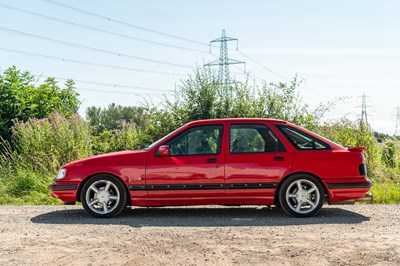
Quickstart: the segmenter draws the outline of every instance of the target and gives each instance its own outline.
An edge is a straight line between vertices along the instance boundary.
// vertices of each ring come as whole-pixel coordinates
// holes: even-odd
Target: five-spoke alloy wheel
[[[81,191],[81,198],[82,204],[86,211],[90,214],[95,217],[102,218],[106,218],[115,216],[121,213],[124,209],[126,205],[127,201],[127,194],[123,184],[119,179],[113,176],[105,174],[101,174],[93,177],[88,180],[84,185]]]
[[[308,175],[298,174],[286,179],[279,190],[279,202],[284,211],[289,214],[294,216],[301,217],[308,217],[313,215],[318,212],[321,208],[323,204],[324,200],[324,191],[322,186],[318,180],[312,176]]]

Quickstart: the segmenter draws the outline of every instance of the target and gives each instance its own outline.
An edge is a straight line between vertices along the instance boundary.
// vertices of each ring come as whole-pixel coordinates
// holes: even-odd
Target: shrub
[[[26,122],[21,122],[14,120],[12,145],[1,138],[0,168],[0,190],[4,192],[0,198],[0,203],[5,204],[27,204],[53,204],[58,202],[50,197],[48,187],[60,167],[65,163],[88,156],[92,154],[92,137],[90,133],[90,127],[78,115],[71,115],[68,119],[58,113],[52,113],[49,118],[39,119],[30,119]]]
[[[13,132],[13,144],[16,150],[25,163],[35,170],[42,171],[42,170],[56,172],[62,165],[72,161],[92,155],[92,138],[89,125],[76,114],[72,115],[68,119],[56,112],[51,114],[48,118],[38,119],[30,119],[26,122],[14,121]]]

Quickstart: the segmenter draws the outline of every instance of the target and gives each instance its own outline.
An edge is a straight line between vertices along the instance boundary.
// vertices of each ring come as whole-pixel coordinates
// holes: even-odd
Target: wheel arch
[[[304,171],[300,171],[296,172],[293,172],[281,179],[275,191],[274,200],[274,204],[277,206],[279,206],[279,192],[283,183],[288,179],[295,175],[299,174],[303,174],[312,176],[312,177],[316,178],[323,188],[325,196],[325,201],[327,200],[329,203],[329,193],[328,189],[326,185],[322,180],[322,178],[315,174],[310,172]]]
[[[126,193],[127,193],[127,204],[130,205],[132,204],[131,197],[129,191],[129,190],[126,184],[122,179],[122,178],[117,175],[107,172],[96,172],[98,173],[94,173],[84,178],[80,184],[79,185],[76,194],[76,201],[81,202],[81,197],[80,199],[81,193],[81,191],[83,187],[92,177],[103,174],[112,176],[120,180],[122,183]]]

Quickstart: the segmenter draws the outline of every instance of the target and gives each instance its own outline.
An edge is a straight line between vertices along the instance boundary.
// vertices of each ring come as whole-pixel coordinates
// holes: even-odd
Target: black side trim
[[[269,188],[276,188],[278,184],[274,183],[237,183],[233,184],[165,184],[159,185],[161,184],[145,185],[128,185],[129,190],[133,191],[150,190],[197,190],[220,189],[246,189]]]
[[[226,188],[229,189],[249,189],[266,188],[276,188],[278,184],[274,183],[236,183],[234,184],[226,184]]]
[[[49,189],[52,191],[71,190],[76,190],[78,186],[77,184],[61,185],[53,185],[53,184],[49,186]]]
[[[362,182],[352,183],[328,183],[328,188],[334,189],[345,188],[368,188],[372,187],[372,182],[370,181],[366,182]]]
[[[134,191],[134,190],[138,191],[143,190],[147,190],[146,187],[146,185],[130,185],[128,186],[129,190]]]

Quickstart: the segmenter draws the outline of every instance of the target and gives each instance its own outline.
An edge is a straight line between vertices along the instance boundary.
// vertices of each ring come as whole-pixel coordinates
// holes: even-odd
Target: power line
[[[291,80],[268,68],[257,61],[255,60],[243,53],[239,50],[237,50],[237,52],[249,60],[258,65],[264,69],[277,76],[287,81],[291,81]]]
[[[112,22],[126,26],[133,28],[138,29],[156,34],[162,35],[167,37],[181,40],[201,45],[206,46],[208,46],[208,44],[201,42],[182,37],[175,35],[158,31],[126,22],[109,17],[105,16],[95,13],[91,12],[75,7],[63,4],[56,1],[50,0],[43,0],[41,1],[47,2],[51,4],[56,5],[60,7],[68,9],[88,15],[102,19],[107,21]]]
[[[111,87],[118,87],[132,89],[137,89],[151,91],[159,91],[167,93],[173,92],[173,90],[166,90],[158,88],[144,87],[128,85],[118,84],[108,83],[91,81],[78,79],[61,77],[53,76],[49,76],[41,74],[33,74],[33,75],[38,77],[53,78],[63,80],[72,80],[75,82],[87,83],[90,84],[99,85]]]
[[[42,36],[14,30],[2,27],[0,27],[0,30],[15,34],[24,36],[32,38],[39,39],[51,42],[53,42],[65,45],[86,49],[98,52],[112,55],[121,57],[125,57],[138,60],[150,62],[159,64],[170,65],[178,67],[189,68],[193,68],[192,66],[173,63],[157,60],[145,58],[127,54],[116,52],[111,51],[83,45],[67,42]]]
[[[98,28],[85,25],[66,20],[61,19],[33,12],[23,9],[18,8],[0,3],[0,7],[1,7],[30,15],[50,20],[69,25],[70,26],[74,26],[86,29],[111,35],[142,42],[149,43],[156,45],[183,50],[201,53],[207,53],[206,51],[180,46],[149,40],[132,36],[114,32],[109,31]]]
[[[239,50],[237,50],[237,52],[246,58],[264,69],[278,77],[279,77],[288,82],[289,82],[293,81],[276,72],[262,64],[245,54]],[[308,89],[303,86],[298,86],[301,88],[312,93],[323,97],[330,98],[332,98],[328,96],[314,91]]]
[[[388,119],[392,120],[392,116],[391,116],[387,114],[391,112],[384,109],[386,108],[379,107],[381,106],[374,105],[374,107],[377,107],[375,108],[380,109],[380,116],[385,118]]]
[[[154,13],[160,15],[170,18],[187,23],[199,26],[206,28],[218,29],[218,30],[220,29],[212,26],[199,23],[195,23],[195,22],[180,18],[172,16],[168,14],[151,9],[140,6],[129,1],[121,0],[119,0],[119,1],[131,6],[133,6],[137,8],[139,8],[148,12]]]
[[[82,64],[91,65],[109,68],[124,70],[140,72],[151,73],[166,75],[181,76],[185,76],[188,74],[181,74],[166,72],[149,70],[133,68],[119,66],[97,63],[85,61],[71,59],[52,56],[34,53],[23,51],[16,50],[5,48],[0,47],[0,50],[7,52],[21,54],[50,59],[63,61],[66,62],[78,63]]]
[[[136,96],[143,96],[143,94],[140,94],[136,92],[127,91],[123,91],[107,90],[92,89],[79,87],[77,90],[89,91],[94,92],[106,93],[119,94],[132,94]],[[166,94],[157,93],[152,94],[153,95],[164,95]],[[149,93],[145,93],[149,95],[150,95]]]

